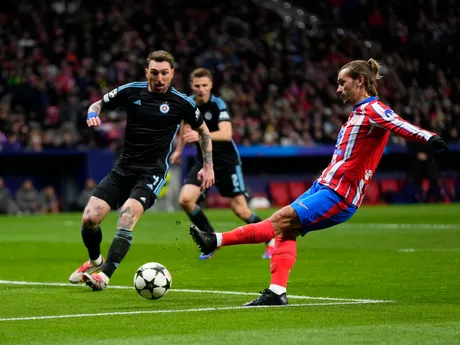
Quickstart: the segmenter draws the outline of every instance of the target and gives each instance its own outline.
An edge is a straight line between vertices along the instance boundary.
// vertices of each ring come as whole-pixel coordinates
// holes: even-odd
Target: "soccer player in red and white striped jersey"
[[[310,231],[324,229],[341,223],[349,219],[361,204],[367,187],[378,165],[391,132],[401,136],[406,139],[424,142],[437,149],[449,150],[448,145],[444,139],[433,133],[413,125],[401,118],[377,98],[377,81],[380,77],[379,72],[380,65],[372,58],[367,61],[356,60],[346,64],[340,69],[337,80],[338,84],[337,92],[345,104],[353,104],[353,110],[345,124],[341,128],[331,161],[318,180],[302,195],[289,206],[284,207],[262,222],[246,225],[229,232],[208,234],[192,226],[189,232],[203,253],[211,252],[218,247],[239,244],[262,243],[276,236],[275,245],[270,264],[271,280],[270,286],[256,300],[246,303],[247,306],[272,305],[287,305],[286,289],[289,273],[296,260],[296,236],[303,236]]]

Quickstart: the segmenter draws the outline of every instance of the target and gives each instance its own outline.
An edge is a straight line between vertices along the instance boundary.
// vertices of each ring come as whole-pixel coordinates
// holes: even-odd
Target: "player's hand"
[[[181,158],[182,152],[176,151],[174,151],[171,156],[170,158],[170,162],[173,164],[180,164],[181,160]]]
[[[95,112],[90,112],[87,116],[86,122],[87,122],[88,127],[92,127],[94,126],[98,127],[101,125],[101,121],[97,113]]]
[[[205,190],[208,189],[214,184],[215,180],[213,166],[209,164],[204,164],[202,169],[198,172],[197,177],[200,182],[201,180],[201,190]]]
[[[199,140],[199,136],[198,132],[191,129],[185,129],[185,134],[184,132],[183,139],[184,139],[186,143],[191,143],[200,141]]]
[[[443,149],[445,153],[446,152],[451,152],[451,151],[446,140],[439,136],[435,135],[436,136],[432,136],[428,141],[428,144],[432,146],[435,149]]]

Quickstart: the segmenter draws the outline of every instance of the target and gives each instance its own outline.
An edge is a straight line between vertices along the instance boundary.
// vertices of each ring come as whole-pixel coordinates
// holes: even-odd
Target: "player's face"
[[[193,78],[191,81],[191,87],[193,92],[195,96],[195,100],[199,103],[204,103],[208,101],[209,100],[211,91],[213,84],[210,78],[206,77],[201,77],[199,78]]]
[[[165,93],[168,89],[171,83],[171,81],[174,75],[174,71],[168,61],[158,62],[151,60],[148,67],[145,70],[146,77],[148,81],[149,87],[149,92],[161,93]]]
[[[354,105],[358,96],[359,90],[360,92],[359,85],[359,81],[352,78],[348,75],[348,70],[344,69],[339,72],[337,80],[338,86],[336,91],[342,99],[344,104],[349,104]]]

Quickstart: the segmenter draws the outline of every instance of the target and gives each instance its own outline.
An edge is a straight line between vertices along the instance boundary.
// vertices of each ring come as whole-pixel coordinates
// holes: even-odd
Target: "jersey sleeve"
[[[430,138],[436,134],[416,126],[405,120],[398,115],[391,109],[379,102],[374,102],[366,113],[368,115],[371,122],[394,133],[403,138],[410,141],[427,142]]]
[[[102,105],[103,109],[112,110],[117,109],[115,108],[123,107],[126,105],[128,97],[130,90],[130,88],[123,85],[105,94],[104,95],[102,99]]]
[[[231,122],[231,119],[229,110],[227,104],[221,98],[217,98],[216,101],[217,106],[219,111],[218,122],[228,121]]]
[[[184,103],[182,111],[184,121],[188,123],[194,130],[198,129],[203,123],[204,121],[203,117],[195,102],[190,100],[189,100],[185,102]]]

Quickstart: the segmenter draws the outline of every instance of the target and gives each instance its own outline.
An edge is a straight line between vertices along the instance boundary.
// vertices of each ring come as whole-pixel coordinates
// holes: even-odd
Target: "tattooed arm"
[[[213,166],[212,151],[212,144],[210,131],[205,123],[203,123],[198,129],[199,141],[200,147],[202,151],[203,155],[203,158],[204,166],[209,165]]]
[[[198,174],[198,178],[201,182],[202,189],[207,189],[211,187],[214,183],[214,175],[212,153],[212,145],[211,136],[208,128],[204,122],[197,130],[199,137],[199,142],[200,146],[203,156],[203,167]]]

